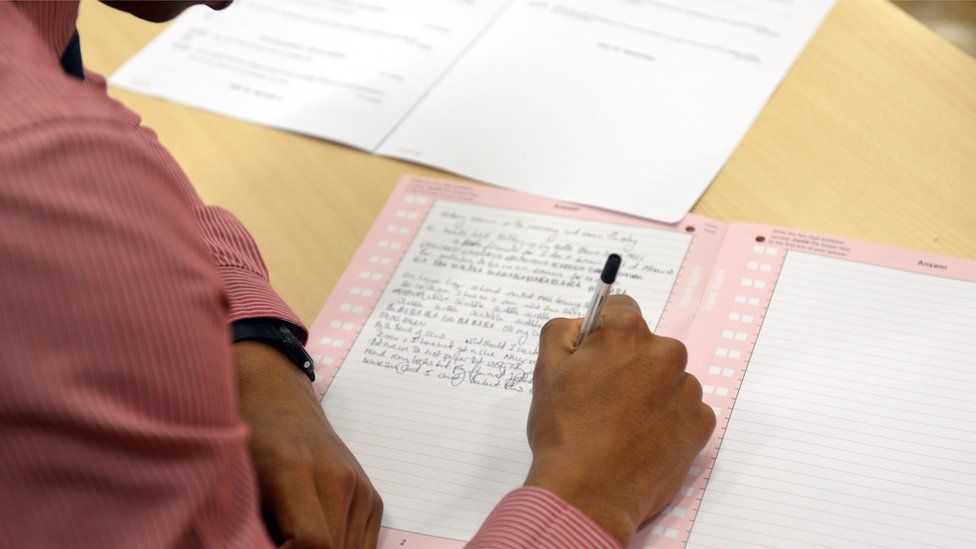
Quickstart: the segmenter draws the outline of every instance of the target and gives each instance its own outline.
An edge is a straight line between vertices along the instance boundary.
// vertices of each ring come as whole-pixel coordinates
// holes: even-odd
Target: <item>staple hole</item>
[[[695,232],[695,227],[691,225],[689,225],[685,227],[685,231],[691,233],[691,232]]]
[[[760,242],[761,243],[765,241],[766,239],[764,236],[760,235],[755,237],[756,242]]]

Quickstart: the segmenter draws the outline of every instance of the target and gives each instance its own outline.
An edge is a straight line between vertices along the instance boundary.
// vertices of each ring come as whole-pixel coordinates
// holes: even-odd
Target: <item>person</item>
[[[333,431],[304,373],[279,346],[236,335],[238,327],[283,329],[281,338],[305,341],[305,327],[272,288],[254,240],[229,212],[203,203],[180,168],[138,116],[107,96],[104,78],[83,70],[76,23],[78,0],[54,2],[0,2],[0,351],[0,536],[6,547],[259,547],[273,544],[260,515],[264,508],[285,547],[369,547],[377,545],[383,503],[354,457]],[[684,372],[686,353],[680,342],[651,334],[633,299],[613,297],[597,331],[576,349],[580,319],[554,319],[542,329],[527,434],[534,458],[525,483],[500,500],[470,546],[626,546],[638,526],[665,506],[681,485],[692,460],[708,439],[716,421],[694,377]],[[167,20],[195,2],[115,2],[107,3],[153,21]],[[229,2],[202,2],[219,9]]]

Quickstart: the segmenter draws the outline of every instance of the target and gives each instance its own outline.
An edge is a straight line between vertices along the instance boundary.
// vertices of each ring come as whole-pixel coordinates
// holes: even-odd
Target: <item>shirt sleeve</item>
[[[182,196],[174,188],[166,168],[132,135],[131,127],[112,120],[46,119],[0,136],[0,341],[0,537],[6,547],[271,547],[258,514],[257,488],[247,446],[247,428],[239,417],[235,381],[227,337],[224,301],[220,280]]]
[[[228,322],[249,318],[265,317],[276,318],[288,322],[296,337],[304,344],[307,340],[307,330],[297,316],[272,287],[267,268],[253,238],[245,227],[232,213],[221,207],[205,204],[176,161],[162,145],[153,131],[141,125],[139,116],[106,96],[114,108],[134,123],[134,130],[167,172],[170,180],[189,205],[201,230],[205,245],[216,265],[224,286],[228,302]],[[106,89],[105,77],[86,70],[86,84],[104,93]]]
[[[479,531],[467,546],[471,549],[506,548],[552,548],[577,547],[619,549],[621,544],[581,511],[547,490],[533,487],[524,487],[511,492],[502,499],[485,521]]]

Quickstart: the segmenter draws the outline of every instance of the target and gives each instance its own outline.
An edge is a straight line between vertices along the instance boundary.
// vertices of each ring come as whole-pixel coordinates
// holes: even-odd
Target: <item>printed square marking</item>
[[[352,309],[352,305],[348,303],[342,303],[340,306],[340,311],[344,312],[348,312]]]
[[[359,287],[352,287],[350,290],[350,294],[355,295],[360,295],[362,291],[363,290]]]
[[[720,357],[724,357],[728,355],[728,350],[729,349],[720,347],[716,349],[715,354],[715,355]]]
[[[772,265],[763,263],[765,264],[760,265],[760,271],[765,272],[771,272],[772,266]]]
[[[708,372],[711,375],[719,375],[721,372],[721,368],[717,366],[710,366]]]
[[[738,341],[745,341],[748,336],[748,334],[744,332],[739,332],[735,334],[735,340]]]
[[[670,538],[676,538],[678,533],[677,529],[672,528],[668,528],[665,532],[665,537]]]
[[[762,289],[766,286],[766,282],[761,280],[757,280],[756,282],[755,280],[754,287],[757,288]]]
[[[752,287],[753,283],[753,280],[749,278],[742,278],[740,284],[741,286],[748,287]]]
[[[387,232],[392,233],[396,233],[399,228],[397,225],[389,225],[387,228]]]
[[[390,249],[397,250],[401,248],[401,243],[397,242],[391,242],[390,245]]]
[[[319,362],[322,358],[322,356],[317,354],[312,354],[310,355],[314,362]]]
[[[379,248],[389,248],[390,244],[391,243],[387,240],[380,240],[378,244]]]
[[[326,346],[327,346],[331,345],[332,341],[333,341],[331,337],[327,337],[327,336],[320,339],[320,344]]]
[[[398,231],[399,234],[405,235],[409,233],[409,227],[400,227]]]
[[[382,278],[382,274],[378,273],[374,273],[371,277],[371,280],[376,281],[380,281]]]
[[[427,198],[426,197],[418,196],[416,199],[416,203],[419,204],[424,204],[427,202]]]
[[[407,217],[410,219],[414,220],[418,219],[419,215],[418,212],[416,212],[410,211],[412,212],[408,212]]]
[[[739,359],[741,356],[741,351],[735,350],[729,352],[729,358],[734,359]]]
[[[327,365],[331,365],[334,363],[334,359],[331,357],[324,357],[321,359],[321,363]]]
[[[740,318],[740,314],[735,312],[733,312],[729,314],[728,319],[732,321],[738,321]]]
[[[346,322],[341,325],[342,329],[346,331],[350,331],[354,329],[354,324],[349,322]]]
[[[330,327],[333,328],[337,328],[341,327],[342,323],[342,322],[337,320],[333,320],[330,324]]]
[[[702,389],[703,393],[710,394],[714,393],[714,386],[710,385],[702,385]]]
[[[371,255],[368,260],[369,263],[378,263],[380,258],[376,255]]]
[[[759,265],[758,262],[752,261],[754,262],[749,262],[747,265],[747,269],[750,270],[757,270]]]
[[[732,339],[735,333],[731,330],[724,330],[721,335],[722,338],[727,339]]]
[[[403,199],[408,203],[415,203],[416,197],[412,195],[408,195]]]
[[[362,295],[365,297],[371,297],[373,294],[374,293],[372,289],[365,289],[362,291]]]
[[[753,248],[753,252],[759,254],[763,253],[765,249],[764,246],[756,245]]]
[[[700,474],[702,469],[698,466],[691,466],[689,470],[688,474],[692,476],[696,476]]]
[[[733,377],[735,373],[735,369],[725,368],[722,372],[722,376],[725,377],[729,377],[729,378]]]
[[[690,486],[682,486],[679,491],[683,496],[688,496],[692,495],[694,489]]]
[[[362,279],[369,279],[372,273],[369,271],[361,271],[359,274],[359,278]]]
[[[391,264],[392,261],[391,258],[386,257],[382,257],[380,261],[381,265],[387,266]]]
[[[775,255],[778,253],[778,249],[770,247],[765,250],[765,254],[768,255]]]
[[[406,217],[407,213],[406,211],[402,209],[398,209],[395,213],[395,217],[401,218]]]
[[[652,534],[659,536],[663,535],[665,529],[661,526],[655,526],[653,527],[652,528]]]
[[[344,344],[344,340],[340,339],[336,339],[332,341],[332,347],[342,347]]]
[[[751,315],[742,315],[741,317],[741,321],[745,323],[749,323],[751,324],[755,318]]]
[[[352,312],[355,314],[360,314],[364,311],[364,307],[362,306],[357,305],[352,308]]]
[[[726,396],[728,392],[728,388],[724,387],[716,387],[714,393],[718,396]]]
[[[720,417],[723,410],[723,408],[721,407],[716,406],[712,406],[712,408],[714,412],[717,417]]]
[[[757,306],[759,303],[759,299],[754,297],[748,299],[747,304],[753,306]]]
[[[743,304],[746,303],[747,298],[743,295],[736,295],[734,299],[735,303],[739,304]]]

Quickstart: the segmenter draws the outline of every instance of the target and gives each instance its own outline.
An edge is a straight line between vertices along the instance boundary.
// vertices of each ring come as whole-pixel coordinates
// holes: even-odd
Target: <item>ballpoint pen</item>
[[[617,276],[618,271],[622,261],[620,255],[616,254],[610,254],[606,261],[587,311],[576,345],[579,346],[585,337],[591,333],[595,327]]]

